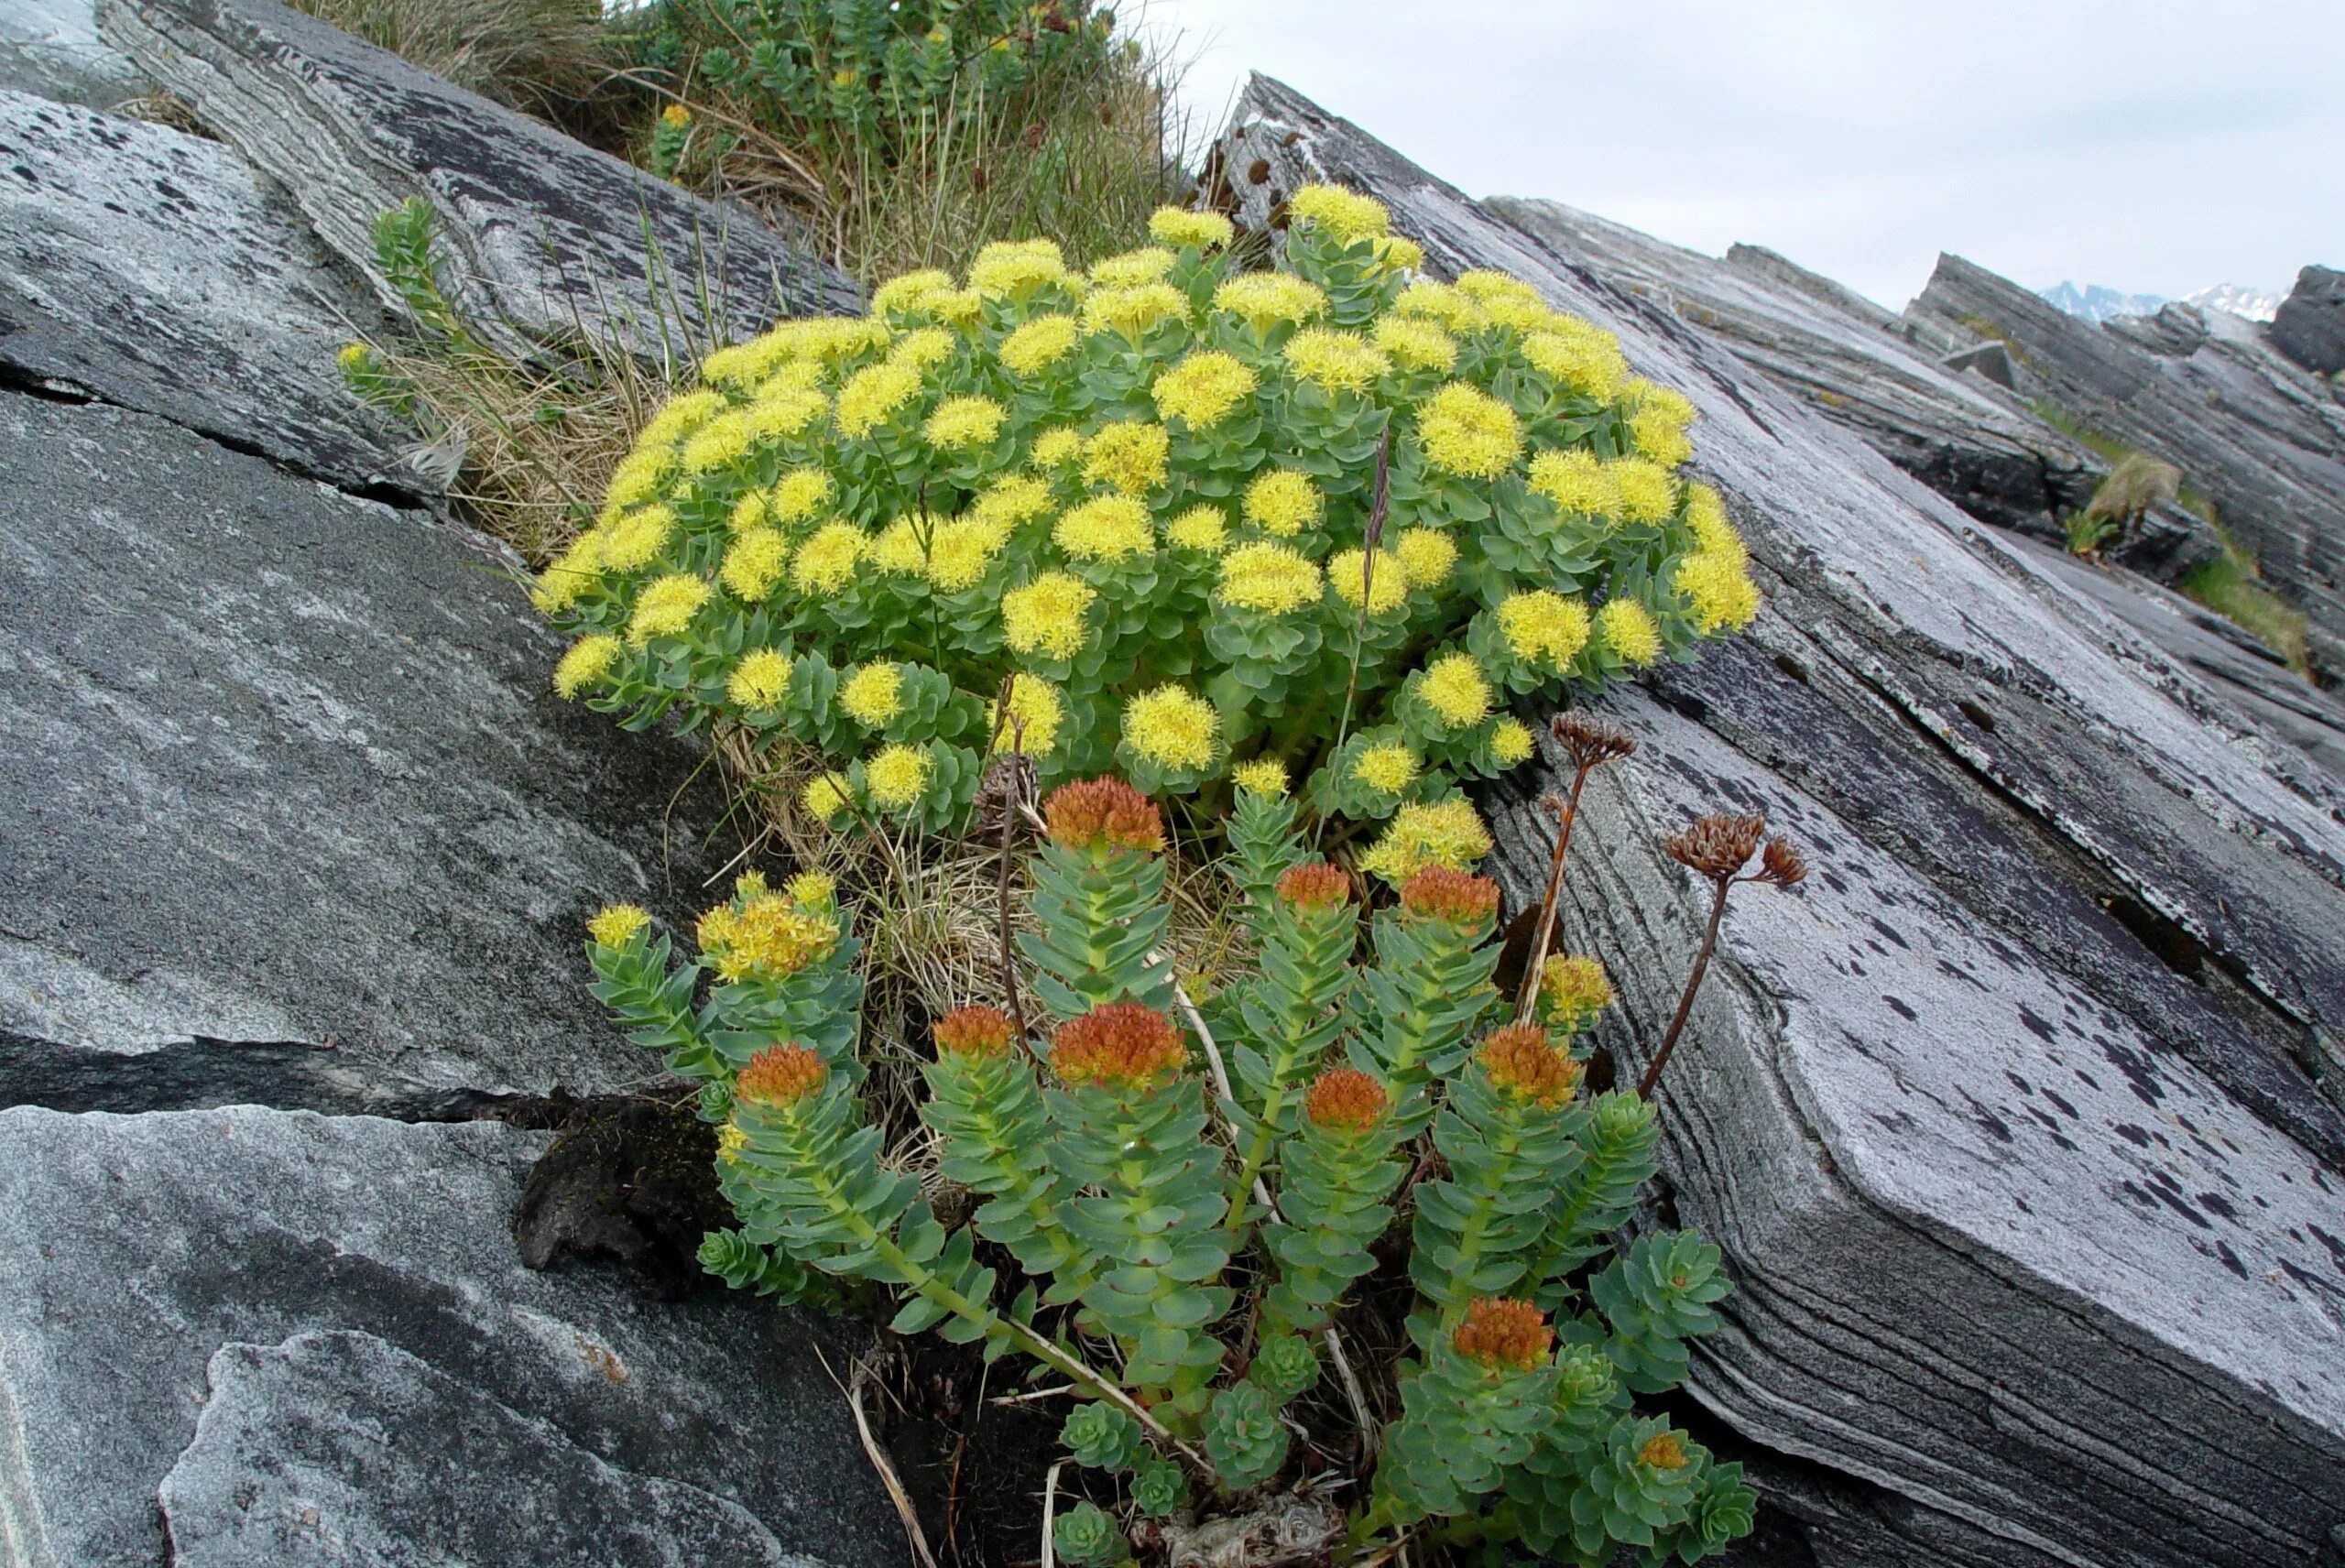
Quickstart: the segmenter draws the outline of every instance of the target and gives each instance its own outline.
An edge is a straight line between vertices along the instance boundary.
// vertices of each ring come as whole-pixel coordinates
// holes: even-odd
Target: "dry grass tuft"
[[[574,129],[605,96],[612,71],[599,0],[289,0],[293,6],[451,82],[510,107]]]

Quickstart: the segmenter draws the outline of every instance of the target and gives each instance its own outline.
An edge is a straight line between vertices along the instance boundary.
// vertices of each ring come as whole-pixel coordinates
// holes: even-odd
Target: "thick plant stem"
[[[1638,1093],[1641,1097],[1651,1099],[1664,1067],[1681,1034],[1712,954],[1733,877],[1716,877],[1714,898],[1704,937],[1675,1012],[1660,1046],[1639,1083]]]
[[[1515,1016],[1519,1020],[1533,1015],[1543,967],[1555,922],[1560,893],[1567,874],[1567,855],[1584,785],[1595,764],[1587,761],[1576,768],[1567,798],[1561,807],[1556,842],[1532,942],[1516,1000]]]

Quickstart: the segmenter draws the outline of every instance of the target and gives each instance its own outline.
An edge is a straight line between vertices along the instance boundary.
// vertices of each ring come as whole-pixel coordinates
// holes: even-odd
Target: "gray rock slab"
[[[2334,376],[2345,372],[2345,272],[2312,264],[2302,268],[2288,298],[2281,303],[2267,331],[2270,343],[2295,362],[2320,375]]]
[[[428,487],[400,463],[399,443],[341,383],[333,356],[358,326],[379,332],[383,319],[374,301],[313,238],[296,212],[265,199],[251,171],[228,147],[158,125],[0,91],[0,366],[21,380],[68,384],[351,486]]]
[[[90,0],[0,0],[0,89],[106,110],[151,91],[148,84],[129,58],[99,39]]]
[[[684,789],[698,758],[673,743],[628,737],[553,699],[547,676],[560,646],[528,607],[503,559],[426,513],[365,501],[135,411],[0,394],[0,1093],[10,1103],[125,1109],[243,1102],[439,1114],[494,1094],[627,1087],[658,1068],[617,1036],[585,993],[580,923],[603,898],[644,900],[675,917],[698,905],[714,802]]]
[[[467,318],[511,347],[571,335],[578,323],[649,354],[704,352],[712,342],[759,329],[777,315],[853,310],[858,293],[836,268],[792,248],[743,209],[711,203],[270,0],[103,0],[98,29],[293,196],[328,245],[372,278],[387,306],[399,299],[376,268],[369,232],[375,215],[414,195],[429,201],[441,220],[451,284]]]
[[[264,1568],[307,1563],[349,1568],[396,1568],[448,1563],[533,1564],[535,1568],[676,1568],[701,1563],[800,1568],[813,1560],[789,1552],[748,1509],[693,1485],[614,1466],[549,1421],[529,1416],[370,1333],[306,1331],[273,1346],[231,1343],[212,1355],[207,1392],[193,1439],[160,1484],[160,1501],[174,1568]]]
[[[1691,1392],[1748,1439],[1893,1497],[1861,1525],[1817,1518],[1808,1541],[1824,1563],[2298,1564],[2324,1549],[2345,1502],[2345,1124],[2330,1096],[2345,1003],[2345,814],[2326,779],[2198,673],[1667,309],[1616,287],[1280,84],[1255,78],[1218,152],[1226,194],[1256,224],[1301,180],[1326,177],[1378,195],[1440,273],[1491,266],[1532,280],[1551,301],[1618,330],[1632,365],[1695,400],[1696,471],[1722,489],[1769,600],[1751,631],[1607,699],[1644,750],[1600,777],[1574,856],[1570,944],[1605,958],[1624,997],[1607,1041],[1630,1073],[1650,1055],[1698,940],[1707,900],[1658,842],[1700,811],[1760,811],[1809,847],[1818,868],[1800,894],[1738,893],[1705,996],[1661,1092],[1674,1211],[1721,1242],[1739,1283],[1728,1330],[1698,1355]],[[1532,799],[1553,777],[1489,796],[1501,850],[1491,864],[1518,908],[1543,877],[1552,827]]]
[[[798,1553],[852,1568],[896,1568],[905,1554],[902,1530],[857,1449],[845,1407],[815,1353],[829,1331],[765,1301],[720,1292],[681,1304],[648,1301],[630,1276],[590,1269],[536,1274],[520,1266],[506,1227],[523,1170],[545,1139],[490,1123],[421,1125],[246,1107],[140,1116],[64,1115],[20,1106],[0,1118],[0,1541],[23,1568],[125,1568],[261,1563],[724,1564],[791,1562]]]
[[[2234,536],[2255,552],[2266,579],[2307,615],[2316,664],[2332,677],[2345,676],[2345,408],[2328,384],[2272,350],[2252,325],[2178,303],[2144,321],[2109,327],[2067,315],[2030,292],[1960,257],[1944,256],[1925,290],[1907,307],[1907,319],[1918,336],[1950,349],[1997,338],[2009,349],[2019,397],[2048,402],[2101,433],[2168,460],[2209,499]]]

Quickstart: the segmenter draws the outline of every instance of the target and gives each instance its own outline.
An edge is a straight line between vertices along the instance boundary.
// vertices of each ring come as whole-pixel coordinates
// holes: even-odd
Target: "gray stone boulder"
[[[755,1299],[715,1293],[682,1305],[649,1301],[626,1276],[589,1269],[537,1274],[521,1267],[504,1228],[525,1166],[544,1139],[490,1123],[430,1126],[245,1108],[129,1116],[0,1111],[0,1559],[15,1568],[258,1568],[297,1563],[503,1568],[838,1563],[845,1568],[897,1568],[904,1534],[857,1443],[821,1355],[831,1334]]]
[[[2345,1507],[2345,1127],[2334,1097],[2345,1030],[2345,800],[2271,732],[2015,542],[1966,516],[1659,302],[1620,289],[1278,83],[1256,77],[1218,150],[1215,191],[1258,226],[1299,181],[1329,177],[1382,198],[1438,273],[1498,267],[1532,281],[1552,302],[1616,329],[1635,368],[1686,393],[1699,408],[1696,463],[1750,539],[1768,605],[1750,632],[1607,699],[1645,748],[1591,786],[1566,903],[1570,945],[1603,955],[1624,998],[1607,1042],[1628,1073],[1642,1067],[1698,941],[1707,894],[1661,853],[1659,841],[1701,811],[1760,811],[1809,849],[1817,868],[1798,894],[1744,888],[1729,912],[1710,982],[1661,1090],[1670,1208],[1723,1245],[1739,1288],[1688,1388],[1741,1444],[1804,1480],[1769,1492],[1823,1564],[2302,1564],[2327,1550]],[[1525,790],[1491,793],[1500,875],[1515,907],[1536,895],[1554,829]]]
[[[455,301],[476,328],[513,351],[586,332],[655,356],[699,351],[784,316],[854,310],[858,291],[838,270],[788,245],[745,209],[708,202],[272,0],[101,0],[99,33],[182,100],[257,169],[285,187],[327,245],[369,277],[388,307],[400,299],[376,267],[369,232],[376,214],[419,195],[438,213]]]
[[[2121,329],[2067,315],[2034,294],[1959,257],[1946,256],[1905,314],[1917,342],[1948,352],[1995,339],[2008,350],[2020,398],[2052,405],[2089,428],[2174,463],[2189,485],[2207,497],[2236,539],[2254,551],[2266,579],[2307,615],[2316,665],[2333,678],[2345,674],[2345,408],[2328,387],[2267,346],[2262,331],[2226,313],[2177,305]]]
[[[696,757],[556,702],[547,679],[560,646],[520,597],[509,561],[429,512],[364,500],[136,411],[0,392],[0,816],[9,823],[8,874],[0,883],[0,1091],[8,1102],[130,1111],[236,1102],[444,1115],[502,1094],[636,1085],[659,1069],[618,1037],[584,990],[581,922],[602,898],[635,898],[678,918],[704,901],[703,829],[715,805],[683,790]]]
[[[401,463],[402,443],[342,387],[333,355],[356,330],[381,330],[381,312],[282,202],[264,196],[253,173],[228,147],[165,127],[0,90],[0,365],[10,376],[158,414],[189,429],[355,489],[429,490],[429,483]]]
[[[2271,343],[2295,362],[2318,374],[2332,376],[2345,372],[2345,272],[2315,265],[2303,267],[2288,298],[2281,303],[2267,331]]]
[[[0,89],[98,109],[108,109],[147,93],[151,89],[132,60],[97,37],[92,7],[85,0],[0,0]]]

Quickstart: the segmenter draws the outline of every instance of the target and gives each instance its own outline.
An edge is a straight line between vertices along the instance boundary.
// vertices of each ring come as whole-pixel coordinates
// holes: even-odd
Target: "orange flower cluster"
[[[1102,1005],[1061,1025],[1054,1033],[1051,1065],[1063,1081],[1072,1085],[1088,1083],[1112,1087],[1144,1087],[1177,1073],[1187,1062],[1187,1052],[1177,1029],[1163,1013],[1139,1003],[1118,1002]]]
[[[1458,1353],[1489,1367],[1527,1371],[1536,1368],[1549,1355],[1554,1336],[1543,1313],[1531,1302],[1515,1300],[1485,1298],[1469,1303],[1466,1321],[1454,1331],[1450,1343]]]
[[[953,1009],[936,1021],[933,1033],[938,1051],[991,1059],[1008,1052],[1012,1027],[1010,1019],[1000,1009],[981,1005]]]
[[[1552,1109],[1568,1103],[1576,1094],[1585,1069],[1554,1045],[1544,1029],[1531,1023],[1513,1023],[1494,1029],[1483,1042],[1478,1058],[1493,1085],[1510,1095]]]
[[[1162,819],[1154,803],[1122,779],[1105,778],[1066,784],[1053,790],[1044,800],[1042,810],[1051,840],[1063,846],[1086,852],[1106,847],[1120,847],[1153,853],[1165,844]]]
[[[1389,1099],[1381,1084],[1371,1075],[1348,1068],[1331,1068],[1320,1073],[1308,1089],[1303,1105],[1305,1116],[1315,1127],[1355,1134],[1367,1131],[1381,1120],[1389,1107]]]
[[[1279,898],[1298,911],[1322,911],[1340,907],[1349,900],[1351,887],[1349,877],[1340,868],[1324,862],[1314,862],[1292,866],[1280,877],[1274,888]]]
[[[1402,909],[1411,914],[1440,919],[1462,927],[1472,926],[1494,916],[1500,898],[1498,885],[1490,879],[1434,864],[1418,870],[1403,883],[1399,894]]]
[[[1689,1462],[1682,1442],[1675,1432],[1665,1431],[1652,1436],[1640,1449],[1637,1457],[1640,1464],[1657,1470],[1674,1471],[1682,1468]]]
[[[827,1077],[827,1068],[818,1055],[803,1046],[792,1044],[758,1051],[738,1074],[735,1090],[736,1098],[758,1105],[787,1106],[820,1091]]]

